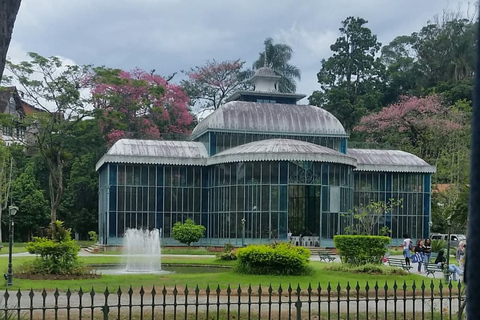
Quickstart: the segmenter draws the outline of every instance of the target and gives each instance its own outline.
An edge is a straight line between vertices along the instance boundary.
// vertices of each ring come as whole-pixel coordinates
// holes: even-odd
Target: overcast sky
[[[204,64],[207,59],[226,60],[242,59],[250,67],[263,49],[263,41],[270,36],[274,41],[289,44],[295,50],[291,63],[300,68],[302,75],[297,91],[309,95],[318,88],[316,77],[321,65],[320,61],[331,56],[330,46],[339,35],[340,22],[349,16],[359,16],[369,21],[368,26],[383,45],[389,42],[395,37],[418,31],[428,22],[446,11],[473,12],[473,1],[449,0],[274,0],[23,0],[17,18],[8,56],[13,61],[25,60],[25,52],[33,51],[45,56],[60,56],[78,64],[93,64],[130,70],[136,67],[148,70],[155,69],[157,73],[165,76],[198,65]],[[182,78],[178,76],[173,79],[178,82]]]

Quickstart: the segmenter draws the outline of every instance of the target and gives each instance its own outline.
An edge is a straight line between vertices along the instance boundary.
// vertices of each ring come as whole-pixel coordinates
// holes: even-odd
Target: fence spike
[[[247,291],[249,296],[251,295],[252,291],[251,283],[250,285],[249,283],[249,287]]]
[[[209,296],[210,292],[210,288],[208,283],[207,286],[207,287],[205,291],[206,291],[207,296]]]
[[[317,290],[319,293],[322,289],[321,284],[319,281],[318,284]]]
[[[132,296],[134,292],[133,293],[133,289],[131,285],[130,286],[128,292],[129,296]]]
[[[407,285],[405,280],[404,279],[403,286],[402,287],[405,292],[407,289]]]
[[[385,282],[384,289],[386,291],[390,288],[388,287],[388,283],[386,280]]]
[[[195,295],[198,296],[200,292],[200,290],[197,284],[195,290]]]
[[[412,290],[415,291],[416,287],[415,279],[414,281],[413,279]]]
[[[337,283],[337,287],[336,287],[338,295],[340,293],[341,289],[340,283],[338,281]]]
[[[165,285],[164,284],[162,291],[162,295],[165,296],[166,296],[167,292]]]
[[[283,289],[281,285],[280,283],[278,291],[279,295],[282,295],[283,291]]]
[[[20,299],[22,296],[21,290],[19,288],[16,295],[17,299]]]
[[[273,289],[271,283],[269,285],[268,292],[270,296],[272,295],[273,291]]]
[[[143,297],[144,293],[145,293],[143,285],[142,284],[140,291],[139,292],[141,297]]]
[[[289,284],[288,289],[287,290],[290,295],[293,290],[290,283]]]
[[[120,297],[121,297],[122,293],[121,287],[119,285],[117,292],[117,296]]]
[[[398,289],[397,281],[395,279],[394,282],[393,289],[396,290]]]
[[[45,289],[45,287],[42,292],[42,297],[45,299],[47,297],[47,293]]]
[[[59,288],[56,288],[54,294],[55,299],[58,299],[59,295],[60,295],[58,289]]]
[[[218,283],[216,291],[216,292],[218,296],[221,292],[221,290],[219,285]]]
[[[68,287],[66,294],[66,297],[69,298],[71,297],[71,291]]]
[[[230,295],[232,291],[230,285],[231,284],[228,284],[227,289],[227,294]]]
[[[104,293],[105,297],[107,298],[108,297],[110,293],[109,294],[108,286],[106,286]]]
[[[242,290],[240,284],[239,285],[237,291],[238,296],[240,296],[242,292]]]
[[[331,284],[332,283],[328,282],[327,289],[327,290],[329,293],[332,289]]]
[[[260,296],[262,293],[262,288],[260,283],[259,286],[258,291],[257,291]]]
[[[34,292],[32,287],[29,293],[29,297],[31,301],[34,297]]]
[[[156,292],[155,285],[153,285],[151,292],[151,294],[153,297],[156,296]]]
[[[92,287],[90,292],[90,296],[93,298],[95,296],[95,292],[93,286]]]
[[[186,284],[185,287],[184,292],[185,296],[187,296],[189,292],[188,288],[188,284]]]
[[[176,285],[175,283],[173,291],[173,295],[175,296],[179,293],[178,292]]]
[[[346,290],[349,291],[350,291],[351,287],[349,281],[347,281]]]
[[[369,283],[367,280],[366,282],[365,289],[367,293],[370,289]]]
[[[440,281],[439,284],[438,289],[439,287],[440,292],[442,292],[443,286],[443,281]],[[432,282],[432,291],[433,289],[433,280]]]
[[[426,287],[425,285],[425,281],[423,279],[422,282],[421,287],[422,291],[424,291]]]

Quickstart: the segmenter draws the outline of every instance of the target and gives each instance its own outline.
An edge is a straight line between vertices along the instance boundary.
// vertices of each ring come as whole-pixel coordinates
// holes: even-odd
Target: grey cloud
[[[137,66],[148,70],[155,69],[163,75],[202,64],[208,59],[226,60],[243,59],[249,67],[262,49],[264,38],[271,36],[276,40],[290,44],[294,50],[293,62],[302,70],[303,76],[297,91],[308,94],[317,89],[316,78],[321,59],[330,56],[329,46],[338,36],[339,23],[350,15],[363,17],[369,21],[369,26],[382,43],[387,43],[396,36],[418,31],[426,22],[445,9],[456,10],[460,2],[466,9],[467,1],[452,2],[447,0],[406,0],[400,1],[366,0],[359,1],[349,0],[326,1],[310,0],[299,1],[291,0],[264,1],[242,0],[100,0],[24,0],[19,12],[12,40],[18,47],[45,55],[60,55],[81,64],[104,65],[127,69],[131,69]]]

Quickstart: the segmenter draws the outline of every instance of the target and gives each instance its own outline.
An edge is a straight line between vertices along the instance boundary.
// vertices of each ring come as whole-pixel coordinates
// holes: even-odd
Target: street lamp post
[[[449,280],[449,266],[450,250],[450,246],[451,228],[451,216],[450,216],[445,220],[447,221],[448,231],[447,245],[447,249],[446,266],[444,267],[445,277],[445,282],[447,283]]]
[[[246,221],[244,216],[241,221],[242,227],[242,248],[245,244],[245,223]]]
[[[9,259],[7,275],[7,286],[11,286],[13,285],[12,280],[12,259],[13,239],[13,218],[17,212],[18,210],[18,206],[17,208],[14,204],[10,206],[9,207]]]

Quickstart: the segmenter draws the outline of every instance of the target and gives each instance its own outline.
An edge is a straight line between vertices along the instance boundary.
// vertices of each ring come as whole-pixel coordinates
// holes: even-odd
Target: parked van
[[[454,247],[458,247],[461,240],[462,241],[466,241],[466,236],[462,234],[450,234],[450,246]],[[431,240],[442,240],[447,241],[448,239],[448,234],[432,234],[430,237]]]

